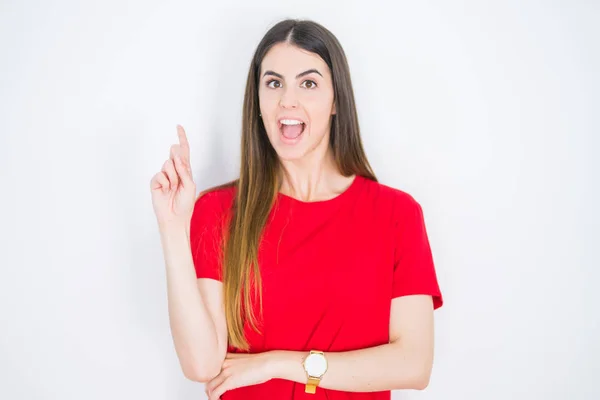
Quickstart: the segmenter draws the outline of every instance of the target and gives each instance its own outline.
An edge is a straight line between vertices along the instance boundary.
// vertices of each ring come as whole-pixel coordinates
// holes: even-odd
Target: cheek
[[[327,98],[319,97],[312,97],[314,98],[307,99],[303,104],[309,115],[313,125],[320,126],[326,125],[329,121],[331,116],[332,100]]]
[[[329,93],[314,91],[316,92],[305,92],[301,98],[301,102],[304,106],[309,107],[314,110],[318,110],[322,113],[327,113],[331,108],[333,100],[333,96]]]
[[[265,123],[269,123],[277,114],[278,102],[277,98],[271,94],[264,94],[259,97],[259,110],[262,114],[262,118]]]

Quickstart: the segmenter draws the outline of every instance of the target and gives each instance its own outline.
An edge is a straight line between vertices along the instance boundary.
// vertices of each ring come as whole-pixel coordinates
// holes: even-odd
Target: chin
[[[302,159],[307,153],[307,149],[295,148],[286,148],[276,147],[275,149],[278,156],[281,160],[286,161],[293,161]]]

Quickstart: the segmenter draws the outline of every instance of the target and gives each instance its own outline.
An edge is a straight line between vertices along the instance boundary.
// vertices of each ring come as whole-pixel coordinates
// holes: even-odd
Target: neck
[[[318,148],[300,160],[280,160],[280,179],[281,185],[278,192],[303,201],[314,201],[325,200],[329,198],[334,197],[345,190],[354,177],[344,177],[339,171],[335,162],[331,148],[328,145],[324,151],[318,153]]]

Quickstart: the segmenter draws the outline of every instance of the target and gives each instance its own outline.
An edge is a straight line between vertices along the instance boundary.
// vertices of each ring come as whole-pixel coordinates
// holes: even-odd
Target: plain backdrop
[[[350,64],[364,145],[380,182],[411,193],[423,207],[445,305],[436,312],[435,361],[431,382],[426,391],[394,391],[393,399],[504,400],[558,399],[599,400],[598,378],[600,372],[599,211],[600,4],[593,1],[389,1],[175,1],[107,0],[95,1],[0,1],[0,246],[0,399],[204,399],[203,384],[185,380],[175,354],[168,321],[164,262],[149,191],[150,178],[159,170],[176,138],[176,123],[185,126],[191,143],[192,166],[198,191],[237,177],[242,103],[249,62],[259,40],[273,24],[286,17],[312,19],[328,27],[342,43]]]

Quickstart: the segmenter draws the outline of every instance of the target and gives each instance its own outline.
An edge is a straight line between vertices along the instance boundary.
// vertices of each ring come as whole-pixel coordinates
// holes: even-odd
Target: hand
[[[266,352],[262,353],[250,354],[245,353],[241,354],[227,353],[220,374],[205,384],[205,390],[206,394],[210,400],[218,400],[223,393],[230,390],[242,387],[263,383],[273,378],[272,357],[273,352]]]
[[[190,161],[190,153],[189,144],[183,127],[177,125],[179,144],[175,144],[171,146],[169,159],[164,163],[160,172],[153,176],[150,183],[153,207],[159,224],[162,228],[167,225],[177,225],[189,228],[189,225],[195,201],[196,190],[192,175]]]

